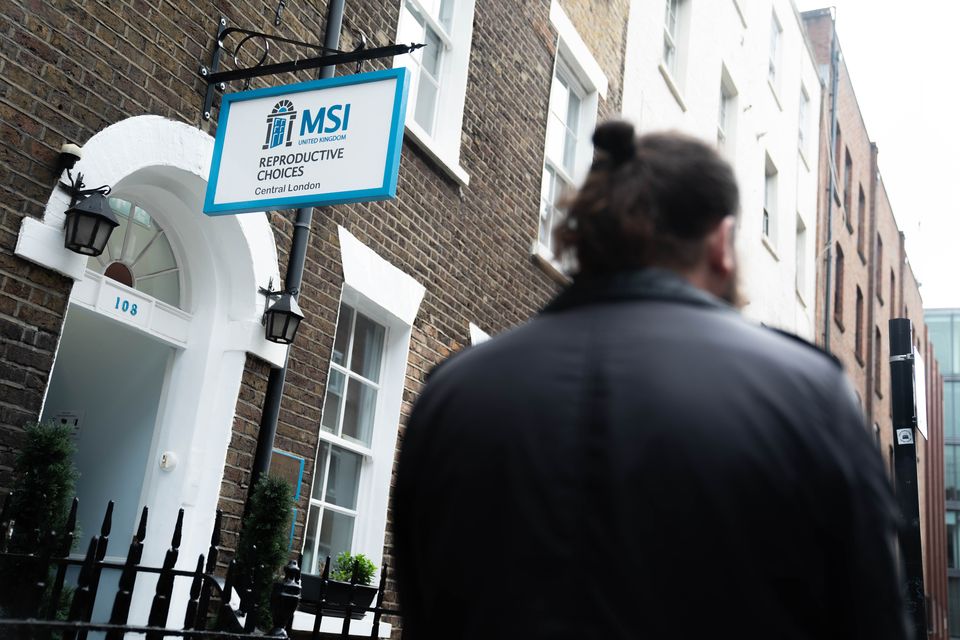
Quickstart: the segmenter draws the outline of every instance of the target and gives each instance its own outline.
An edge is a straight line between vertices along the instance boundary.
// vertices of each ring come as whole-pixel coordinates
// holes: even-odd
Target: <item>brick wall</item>
[[[930,353],[919,288],[905,253],[903,235],[899,229],[879,171],[877,146],[870,141],[845,64],[841,61],[838,70],[836,108],[840,145],[831,140],[831,119],[832,77],[828,82],[821,111],[821,132],[820,195],[818,205],[818,247],[827,246],[829,236],[831,277],[828,282],[823,257],[818,265],[817,296],[818,344],[828,344],[830,351],[842,362],[860,396],[870,426],[877,429],[880,449],[888,469],[892,469],[894,444],[889,357],[889,318],[909,317],[914,325],[917,352]],[[946,564],[942,536],[945,529],[942,493],[942,399],[935,388],[942,384],[932,362],[926,362],[927,368],[930,440],[918,440],[918,485],[924,560],[932,579],[926,584],[933,611],[943,611],[946,604],[946,579],[939,576]],[[812,51],[819,65],[829,65],[834,25],[829,9],[803,13]],[[837,281],[836,254],[838,246],[844,257],[844,272],[839,284],[843,291],[842,323],[837,321],[834,304]],[[855,303],[857,286],[864,296],[861,355],[857,356]],[[830,175],[836,175],[836,198],[830,196]],[[859,196],[861,188],[865,196],[864,213],[860,215]],[[934,637],[945,637],[945,628],[934,627]],[[850,197],[845,196],[849,183]]]

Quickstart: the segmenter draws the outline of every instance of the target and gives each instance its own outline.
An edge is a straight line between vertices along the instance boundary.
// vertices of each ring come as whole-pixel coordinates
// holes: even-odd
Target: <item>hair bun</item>
[[[608,155],[616,164],[620,164],[634,157],[636,151],[635,140],[635,131],[633,125],[623,120],[611,120],[597,126],[592,138],[595,147]]]

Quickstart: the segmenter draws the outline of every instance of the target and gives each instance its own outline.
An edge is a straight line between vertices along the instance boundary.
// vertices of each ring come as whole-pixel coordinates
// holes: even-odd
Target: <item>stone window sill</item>
[[[773,245],[768,236],[762,235],[761,237],[762,243],[774,259],[779,262],[780,258],[776,249]]]
[[[573,280],[562,269],[551,252],[538,241],[536,239],[531,248],[531,259],[536,264],[545,272],[547,276],[560,285],[565,286],[570,284]]]
[[[661,62],[658,66],[659,71],[672,95],[683,112],[687,112],[687,106],[684,100],[677,84],[668,68]]]
[[[435,140],[431,137],[415,122],[411,121],[405,124],[405,133],[407,138],[428,155],[443,172],[458,183],[462,187],[469,186],[470,176],[460,165],[458,161],[448,158],[440,149]]]

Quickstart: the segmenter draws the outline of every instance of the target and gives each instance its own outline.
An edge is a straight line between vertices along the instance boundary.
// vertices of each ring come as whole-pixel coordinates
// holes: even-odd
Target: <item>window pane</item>
[[[321,441],[319,445],[316,462],[316,466],[314,470],[313,485],[311,495],[312,499],[320,501],[322,500],[324,481],[327,474],[327,457],[330,447],[328,443]]]
[[[322,415],[321,428],[330,433],[337,433],[337,427],[341,410],[342,402],[346,381],[346,377],[343,373],[331,368],[328,380]]]
[[[438,90],[434,80],[423,70],[420,75],[414,117],[416,122],[427,132],[432,134],[433,130]]]
[[[383,352],[385,328],[361,314],[357,314],[354,336],[353,350],[351,358],[351,370],[373,381],[378,383]]]
[[[952,363],[949,362],[945,365],[948,367],[951,374],[960,374],[960,315],[953,315],[952,348],[953,357],[952,358]]]
[[[958,558],[958,539],[957,512],[948,510],[946,513],[947,539],[947,558],[948,562],[947,567],[951,569],[958,568],[957,562]]]
[[[952,501],[960,499],[958,495],[957,479],[956,450],[959,445],[945,445],[945,477],[944,482],[946,499]]]
[[[332,358],[333,362],[345,367],[350,332],[352,327],[353,309],[345,305],[341,305],[338,320]]]
[[[326,509],[323,514],[322,524],[320,530],[318,550],[317,554],[318,562],[321,566],[327,555],[333,559],[341,552],[349,552],[351,547],[354,523],[354,517]]]
[[[439,79],[440,65],[444,46],[442,40],[431,28],[427,27],[425,30],[426,47],[422,48],[422,54],[421,63],[424,69],[430,73],[434,79]]]
[[[948,630],[951,637],[960,634],[960,578],[951,577],[949,580]]]
[[[423,24],[414,13],[410,10],[409,6],[405,6],[401,12],[397,30],[396,42],[423,42]],[[418,52],[413,52],[409,54],[398,56],[399,60],[410,59],[415,59],[419,60]]]
[[[452,29],[454,8],[455,3],[454,0],[440,0],[440,5],[438,18],[438,22],[449,32]]]
[[[548,158],[559,166],[563,166],[564,148],[566,132],[566,128],[562,120],[552,113],[548,117],[546,140],[546,154]]]
[[[569,102],[567,114],[567,127],[565,133],[565,139],[563,160],[564,166],[571,175],[575,173],[577,137],[581,102],[579,97],[574,93],[570,91],[569,98]]]
[[[960,439],[960,381],[944,381],[944,409],[945,437],[950,438],[956,438]]]
[[[157,276],[137,281],[136,286],[137,290],[141,291],[158,299],[174,306],[179,306],[180,290],[179,271],[172,271]]]
[[[369,446],[371,442],[377,391],[356,379],[350,379],[344,413],[341,437]]]
[[[362,457],[358,454],[336,447],[332,447],[325,500],[330,503],[346,508],[355,509],[359,483]]]
[[[569,96],[570,92],[566,83],[560,76],[559,67],[555,72],[552,83],[549,104],[549,111],[553,115],[560,121],[561,125],[566,125],[566,118],[568,111]]]
[[[545,247],[550,249],[552,245],[552,238],[551,233],[553,217],[554,202],[555,177],[553,171],[548,167],[544,165],[541,189],[541,199],[539,233],[539,242]]]
[[[306,531],[304,536],[303,557],[303,571],[306,573],[319,573],[322,567],[316,567],[316,559],[314,555],[314,549],[316,542],[316,537],[318,521],[322,508],[311,506],[308,511]]]

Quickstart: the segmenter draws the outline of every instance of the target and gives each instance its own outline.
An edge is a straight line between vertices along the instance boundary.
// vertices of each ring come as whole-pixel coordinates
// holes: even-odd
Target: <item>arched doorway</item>
[[[279,278],[273,234],[264,214],[210,218],[201,213],[213,143],[210,136],[188,125],[149,115],[117,122],[94,136],[84,145],[84,158],[78,166],[91,183],[112,185],[113,206],[122,220],[102,260],[80,256],[63,249],[63,213],[69,203],[62,190],[52,192],[43,220],[24,219],[16,254],[75,279],[61,342],[43,412],[45,417],[72,410],[81,414],[79,437],[90,483],[80,482],[81,504],[91,504],[87,534],[95,533],[104,500],[113,492],[118,498],[114,543],[108,553],[119,553],[142,505],[151,507],[148,540],[168,540],[178,508],[186,510],[181,555],[192,558],[207,549],[247,353],[281,365],[286,348],[265,341],[260,321],[265,301],[256,290]],[[143,562],[160,563],[164,549],[156,544],[147,547]]]

